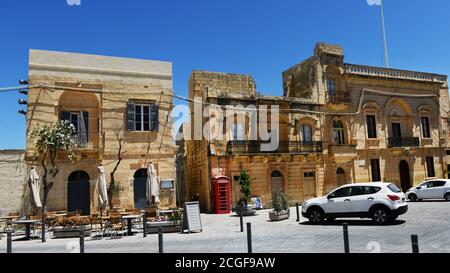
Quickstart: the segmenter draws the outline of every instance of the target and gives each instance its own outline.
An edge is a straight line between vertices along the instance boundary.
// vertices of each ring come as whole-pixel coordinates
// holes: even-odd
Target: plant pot
[[[270,211],[269,214],[269,219],[272,221],[281,221],[289,219],[290,215],[290,211],[288,208],[287,210],[279,211],[280,212],[274,211]]]
[[[242,210],[242,216],[254,216],[256,213],[256,209],[252,207],[244,207]],[[240,209],[239,207],[235,209],[236,214],[240,216],[241,214],[241,207]]]
[[[90,226],[86,226],[78,227],[74,226],[76,227],[55,227],[53,231],[53,236],[55,239],[66,238],[79,238],[80,236],[80,231],[83,230],[84,232],[84,236],[86,237],[90,236],[91,232],[91,230]]]
[[[179,232],[181,231],[182,222],[181,220],[177,220],[175,221],[171,221],[151,222],[147,222],[146,225],[146,229],[147,233],[158,233],[159,231],[159,227],[162,227],[164,233],[168,233]]]

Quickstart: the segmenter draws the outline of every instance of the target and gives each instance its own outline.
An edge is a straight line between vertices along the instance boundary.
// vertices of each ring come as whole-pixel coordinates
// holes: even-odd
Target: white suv
[[[406,193],[406,197],[412,202],[420,201],[424,199],[445,199],[446,201],[450,201],[450,179],[435,179],[424,182],[417,187],[409,189]]]
[[[380,224],[385,224],[396,219],[400,215],[405,214],[408,210],[408,206],[406,202],[405,194],[394,184],[390,183],[360,183],[345,185],[335,190],[326,196],[309,200],[302,205],[302,215],[314,224],[322,223],[324,219],[331,220],[338,218],[351,218],[355,217],[362,218],[372,218],[375,223]]]

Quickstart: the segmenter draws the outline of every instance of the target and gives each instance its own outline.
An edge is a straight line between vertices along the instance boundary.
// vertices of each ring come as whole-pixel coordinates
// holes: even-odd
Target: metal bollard
[[[343,230],[344,244],[345,252],[346,254],[350,253],[349,242],[348,225],[348,223],[343,223]]]
[[[83,254],[85,253],[84,235],[84,229],[81,229],[80,232],[80,253]]]
[[[164,228],[160,227],[158,229],[158,238],[159,248],[159,252],[160,254],[164,253],[163,248],[163,229]]]
[[[147,216],[144,212],[143,219],[143,236],[144,238],[147,237],[146,225],[147,223]]]
[[[41,232],[41,239],[42,243],[45,243],[46,241],[46,218],[44,212],[42,215]]]
[[[8,254],[12,253],[12,233],[13,232],[9,231],[7,233],[7,252]]]
[[[252,240],[251,227],[251,223],[247,223],[247,239],[248,249],[248,253],[251,254],[253,253],[252,248]]]
[[[297,217],[296,222],[300,222],[300,214],[299,207],[299,203],[296,203],[296,213]]]
[[[415,255],[416,254],[420,253],[419,250],[418,235],[411,235],[412,247],[412,251]]]
[[[240,228],[241,232],[244,232],[243,216],[243,209],[241,206],[240,211]]]

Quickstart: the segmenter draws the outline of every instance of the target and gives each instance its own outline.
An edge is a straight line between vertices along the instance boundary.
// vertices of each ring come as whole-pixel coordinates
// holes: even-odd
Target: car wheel
[[[409,195],[409,200],[412,202],[417,202],[418,199],[417,196],[418,195],[412,194]]]
[[[314,224],[318,224],[322,223],[323,219],[323,214],[321,210],[317,209],[312,209],[309,214],[309,221]]]
[[[387,209],[386,208],[378,207],[380,208],[375,208],[372,213],[372,220],[377,224],[382,225],[387,223],[390,219],[389,213]]]
[[[445,200],[450,202],[450,193],[447,193],[444,197]]]

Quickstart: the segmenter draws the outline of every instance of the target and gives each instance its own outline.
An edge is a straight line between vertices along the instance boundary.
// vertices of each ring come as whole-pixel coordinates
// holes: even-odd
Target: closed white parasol
[[[147,202],[148,204],[157,206],[160,202],[159,197],[159,185],[158,181],[157,172],[153,163],[151,162],[150,162],[147,173],[148,174],[147,179]]]
[[[33,207],[36,208],[42,208],[42,204],[40,199],[39,188],[39,181],[40,179],[38,174],[37,173],[35,166],[32,166],[29,175],[28,183],[29,183],[31,198],[31,202]]]

